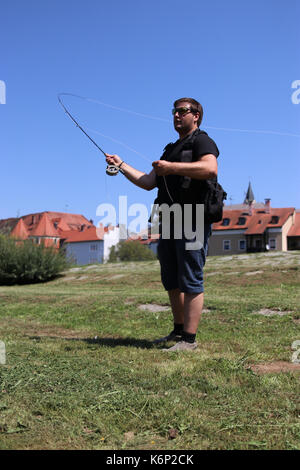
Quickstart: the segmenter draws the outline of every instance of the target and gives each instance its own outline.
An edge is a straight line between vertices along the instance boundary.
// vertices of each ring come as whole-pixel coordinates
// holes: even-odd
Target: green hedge
[[[64,255],[51,247],[45,247],[42,243],[41,245],[35,244],[30,240],[26,240],[22,242],[17,242],[12,239],[0,234],[0,284],[4,285],[34,283],[47,281],[56,277],[64,270],[68,267],[68,263]]]

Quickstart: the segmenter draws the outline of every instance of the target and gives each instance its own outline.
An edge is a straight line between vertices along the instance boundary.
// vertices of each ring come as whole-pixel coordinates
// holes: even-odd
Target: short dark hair
[[[181,99],[177,99],[174,103],[174,107],[177,107],[180,102],[187,102],[191,104],[192,106],[192,108],[191,108],[193,112],[198,112],[199,114],[199,118],[197,122],[198,127],[199,127],[202,121],[203,117],[203,108],[201,104],[196,100],[192,98],[179,98]]]

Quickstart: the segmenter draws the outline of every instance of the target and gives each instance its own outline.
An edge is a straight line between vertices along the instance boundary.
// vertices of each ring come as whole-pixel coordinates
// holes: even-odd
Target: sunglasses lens
[[[173,108],[172,113],[174,116],[177,111],[179,115],[182,115],[188,112],[189,110],[190,112],[190,108],[186,107],[181,107],[177,108]]]

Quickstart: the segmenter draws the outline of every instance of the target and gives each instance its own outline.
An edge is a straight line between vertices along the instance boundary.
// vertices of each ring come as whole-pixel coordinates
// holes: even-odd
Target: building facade
[[[53,247],[58,250],[64,250],[68,258],[75,264],[81,265],[98,263],[102,263],[108,260],[110,248],[119,242],[119,228],[110,226],[104,228],[100,223],[100,227],[95,227],[92,220],[89,220],[82,215],[47,211],[40,213],[36,213],[23,216],[19,218],[13,218],[0,220],[0,232],[12,237],[18,242],[28,239],[37,244],[42,244],[47,247]]]
[[[254,199],[253,192],[250,184],[243,204],[224,207],[222,221],[213,224],[212,229],[212,235],[209,241],[208,255],[224,255],[270,251],[284,251],[300,248],[300,215],[294,207],[282,208],[271,208],[270,199],[266,199],[264,203],[257,203]]]

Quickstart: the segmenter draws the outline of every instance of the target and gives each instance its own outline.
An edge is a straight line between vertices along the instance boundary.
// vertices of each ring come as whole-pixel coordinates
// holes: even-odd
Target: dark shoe
[[[159,344],[164,342],[173,341],[177,341],[177,342],[181,340],[182,338],[182,334],[175,333],[174,330],[170,333],[170,334],[164,337],[157,339],[152,342],[154,344]]]

